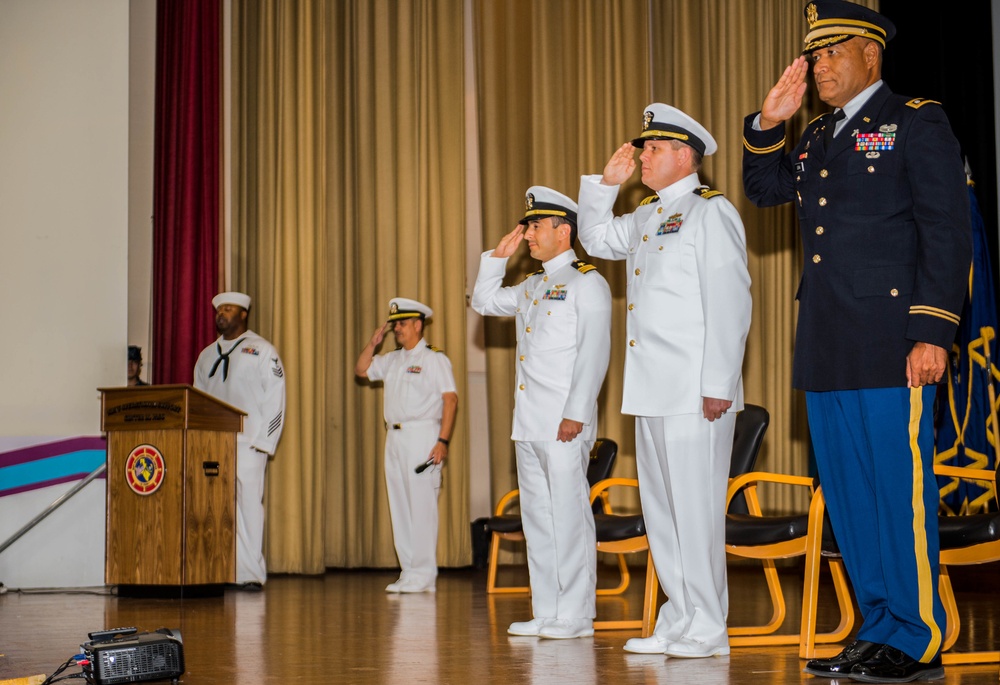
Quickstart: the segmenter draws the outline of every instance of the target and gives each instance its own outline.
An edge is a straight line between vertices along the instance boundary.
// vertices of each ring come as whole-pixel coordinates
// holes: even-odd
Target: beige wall
[[[142,379],[149,382],[154,351],[151,347],[152,273],[153,169],[154,133],[156,14],[156,0],[132,0],[128,2],[129,14],[129,65],[128,86],[129,92],[128,179],[128,303],[127,342],[142,347],[144,364],[141,374]]]
[[[0,436],[63,435],[94,435],[100,432],[97,387],[124,384],[127,336],[128,169],[129,1],[74,2],[67,0],[0,0],[0,235],[0,324],[3,328],[0,415]]]

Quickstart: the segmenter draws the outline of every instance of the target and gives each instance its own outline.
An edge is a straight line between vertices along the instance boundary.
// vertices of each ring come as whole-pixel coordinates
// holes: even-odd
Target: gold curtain
[[[770,409],[772,420],[760,467],[804,474],[808,441],[802,397],[790,387],[795,318],[794,294],[800,269],[793,207],[757,210],[744,199],[740,174],[742,117],[756,109],[785,66],[798,54],[805,29],[801,0],[469,0],[473,12],[474,92],[464,92],[463,0],[249,0],[233,3],[233,285],[253,295],[252,327],[279,346],[288,374],[287,426],[268,478],[267,559],[272,572],[320,572],[326,567],[395,566],[384,481],[381,391],[355,381],[352,364],[394,295],[425,300],[436,312],[426,336],[452,359],[460,397],[458,422],[442,492],[439,564],[466,565],[470,560],[468,438],[466,383],[465,164],[466,144],[478,146],[483,246],[490,248],[518,220],[527,186],[542,183],[575,197],[581,173],[599,173],[614,148],[637,134],[645,104],[662,100],[689,112],[713,131],[721,150],[706,162],[702,178],[736,204],[746,224],[755,313],[744,368],[747,399]],[[513,322],[491,318],[485,323],[492,501],[516,484],[510,426],[513,398]],[[625,280],[621,263],[594,260],[611,285],[615,302],[611,364],[600,402],[599,432],[620,444],[619,475],[635,475],[633,420],[620,414]],[[622,191],[616,211],[629,212],[648,191],[635,178]],[[477,103],[477,140],[464,140],[464,99]],[[811,98],[788,129],[793,140],[807,120],[826,108]],[[510,269],[508,283],[537,267],[524,257]],[[800,509],[802,501],[778,499],[780,508]]]
[[[611,152],[635,131],[648,98],[647,0],[504,0],[475,1],[480,158],[481,162],[483,245],[488,250],[523,216],[525,191],[532,185],[545,185],[576,198],[582,173],[600,173]],[[494,502],[517,483],[510,431],[513,406],[514,333],[512,319],[486,318],[486,333],[491,462],[491,487]],[[633,418],[620,415],[623,336],[612,336],[612,359],[599,404],[598,434],[619,442],[618,474],[635,474]],[[590,259],[610,283],[614,300],[613,330],[624,330],[624,271],[621,263]],[[539,266],[523,251],[509,263],[506,285],[516,283]],[[622,207],[633,205],[644,195],[638,187],[623,194]],[[578,256],[588,259],[581,246],[577,245]]]
[[[245,288],[255,299],[253,326],[276,344],[285,361],[288,395],[285,432],[269,472],[267,491],[267,558],[270,571],[318,573],[329,567],[395,567],[383,466],[382,390],[354,380],[354,361],[376,326],[385,320],[390,297],[405,296],[424,301],[436,311],[426,330],[426,340],[446,350],[452,362],[460,399],[459,417],[442,486],[438,561],[441,566],[467,565],[471,556],[464,408],[465,368],[465,321],[464,260],[463,0],[249,0],[233,3],[233,234],[234,286]]]

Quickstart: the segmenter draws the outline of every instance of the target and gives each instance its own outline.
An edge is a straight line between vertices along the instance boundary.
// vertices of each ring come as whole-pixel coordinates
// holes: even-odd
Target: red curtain
[[[221,4],[219,0],[159,0],[157,7],[157,40],[154,173],[153,270],[153,352],[152,383],[192,383],[194,365],[200,350],[216,337],[210,300],[219,289],[221,142]]]

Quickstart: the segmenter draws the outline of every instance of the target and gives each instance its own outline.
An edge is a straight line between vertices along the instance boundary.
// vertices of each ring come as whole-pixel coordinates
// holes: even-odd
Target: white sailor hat
[[[432,309],[420,302],[411,299],[403,298],[392,298],[390,302],[389,314],[387,320],[393,321],[410,318],[430,318],[433,314]]]
[[[249,310],[251,303],[251,298],[247,295],[243,293],[234,291],[219,293],[212,300],[213,307],[217,309],[224,304],[229,304],[236,305],[244,309]]]
[[[678,140],[690,146],[705,157],[717,151],[717,143],[710,133],[694,119],[682,111],[672,106],[661,103],[652,103],[645,108],[641,136],[631,141],[634,147],[642,148],[646,140],[658,140],[669,139]]]
[[[544,186],[532,186],[525,193],[525,215],[518,223],[525,224],[532,220],[554,216],[559,216],[571,221],[575,226],[577,222],[577,203],[565,195]]]

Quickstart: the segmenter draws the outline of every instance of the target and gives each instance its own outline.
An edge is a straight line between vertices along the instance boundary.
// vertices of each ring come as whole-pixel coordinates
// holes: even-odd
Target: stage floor
[[[442,570],[435,595],[387,595],[383,588],[398,576],[395,570],[331,571],[321,576],[274,575],[261,593],[228,588],[221,597],[194,599],[147,599],[116,597],[109,589],[9,592],[0,596],[0,681],[50,673],[79,650],[90,631],[131,625],[148,632],[163,627],[181,630],[186,668],[180,682],[193,685],[354,683],[358,684],[429,683],[486,685],[490,683],[584,685],[612,683],[733,684],[831,682],[805,675],[795,647],[734,648],[730,657],[690,660],[624,653],[621,646],[636,631],[599,631],[594,638],[560,641],[509,637],[505,630],[510,621],[530,619],[527,595],[486,595],[485,570]],[[1000,620],[1000,576],[994,566],[952,570],[963,622],[958,646],[963,649],[997,649]],[[769,615],[767,592],[758,569],[740,562],[730,567],[731,625],[763,622]],[[624,597],[600,599],[598,609],[601,619],[639,612],[644,568],[635,568],[631,587]],[[992,665],[946,666],[946,685],[972,685],[1000,683],[1000,666]],[[781,569],[792,629],[797,630],[801,567],[793,564]],[[831,588],[825,586],[820,628],[836,623]],[[506,568],[501,581],[524,581],[522,568]],[[614,567],[601,567],[602,584],[612,581]]]

